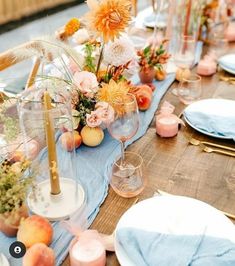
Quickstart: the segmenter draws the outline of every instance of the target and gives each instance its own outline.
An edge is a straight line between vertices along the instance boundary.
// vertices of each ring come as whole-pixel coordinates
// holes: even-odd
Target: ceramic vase
[[[155,71],[154,67],[149,68],[140,70],[139,75],[139,76],[141,83],[145,84],[146,83],[152,83],[155,76]]]
[[[23,205],[17,210],[19,211],[13,213],[9,213],[1,214],[0,217],[0,231],[9,237],[15,237],[17,233],[20,222],[22,218],[27,218],[28,216],[28,210],[26,206],[27,205]]]

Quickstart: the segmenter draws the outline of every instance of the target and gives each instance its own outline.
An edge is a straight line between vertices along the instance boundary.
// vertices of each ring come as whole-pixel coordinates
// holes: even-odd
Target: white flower
[[[85,29],[81,29],[77,31],[73,36],[74,41],[78,44],[83,44],[88,41],[89,41],[90,37],[87,30]]]
[[[137,56],[135,50],[134,45],[129,38],[125,37],[120,37],[120,38],[114,41],[115,42],[110,42],[106,45],[104,53],[104,60],[106,63],[117,67],[118,66],[123,65],[130,61]]]

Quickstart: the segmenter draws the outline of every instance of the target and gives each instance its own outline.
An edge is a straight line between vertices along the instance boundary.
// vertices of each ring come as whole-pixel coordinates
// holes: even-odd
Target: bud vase
[[[145,84],[146,83],[152,83],[155,76],[155,71],[154,67],[152,67],[145,69],[141,69],[139,73],[139,76],[141,83]]]
[[[28,210],[25,204],[24,204],[16,211],[14,211],[14,213],[9,212],[9,213],[0,214],[0,231],[9,237],[15,237],[17,233],[18,229],[18,227],[22,218],[27,218],[28,216]]]

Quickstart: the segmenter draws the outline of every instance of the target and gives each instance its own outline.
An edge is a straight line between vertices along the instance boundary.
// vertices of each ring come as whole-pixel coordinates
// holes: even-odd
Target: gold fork
[[[192,145],[199,146],[201,144],[205,144],[210,146],[219,148],[231,151],[234,151],[235,153],[235,148],[229,147],[224,145],[220,145],[215,143],[203,141],[201,141],[192,137],[192,138],[189,139],[189,141]]]
[[[222,154],[235,157],[235,153],[219,149],[211,148],[207,146],[203,145],[205,144],[200,144],[201,148],[202,146],[203,151],[208,152],[206,153],[211,153],[216,152],[214,153]]]

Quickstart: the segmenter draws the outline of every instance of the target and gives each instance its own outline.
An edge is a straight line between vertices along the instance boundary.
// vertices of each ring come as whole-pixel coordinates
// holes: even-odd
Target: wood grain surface
[[[200,140],[204,140],[234,147],[235,147],[234,141],[225,140],[221,140],[205,136],[192,129],[188,126],[182,127],[177,136],[173,138],[162,138],[156,135],[155,124],[154,118],[146,134],[140,139],[131,145],[128,150],[137,152],[143,157],[145,166],[144,173],[148,181],[144,191],[138,196],[139,201],[151,197],[157,189],[159,189],[173,194],[189,196],[204,201],[217,208],[224,211],[235,214],[235,158],[227,156],[213,153],[210,154],[202,151],[200,147],[189,144],[188,139],[192,136]],[[117,223],[124,212],[131,207],[136,198],[126,199],[119,197],[111,188],[107,197],[91,227],[91,228],[96,229],[100,232],[108,234],[112,233],[115,228]],[[202,79],[203,94],[202,98],[211,98],[214,94],[219,86],[225,88],[232,85],[219,80],[218,72],[216,75]],[[176,106],[176,114],[180,114],[185,107],[170,91],[179,84],[175,82],[168,91],[162,100],[161,105],[165,99]],[[107,253],[107,265],[114,266],[119,265],[115,253]],[[69,266],[69,260],[67,257],[62,266]],[[230,52],[235,51],[235,45],[230,45]],[[235,85],[234,88],[234,101],[235,99]]]

